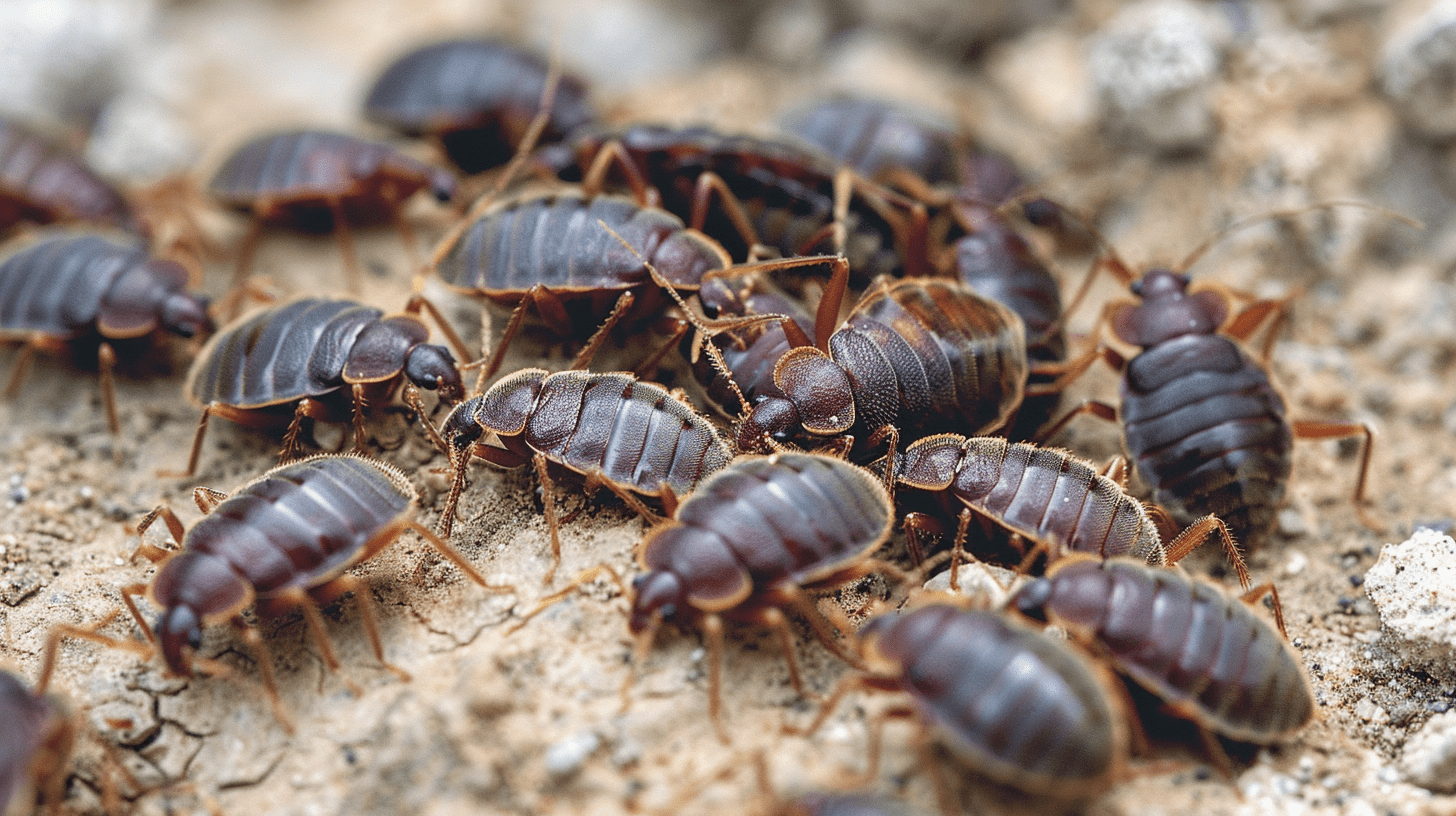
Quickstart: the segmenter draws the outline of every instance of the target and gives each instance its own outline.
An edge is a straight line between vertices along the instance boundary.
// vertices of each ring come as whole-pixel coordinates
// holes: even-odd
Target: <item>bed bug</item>
[[[864,778],[872,779],[878,770],[880,731],[887,718],[908,716],[923,724],[950,753],[986,778],[1037,795],[1067,800],[1087,798],[1103,790],[1127,772],[1128,740],[1123,702],[1106,673],[1075,649],[999,612],[962,609],[944,602],[930,602],[903,613],[888,613],[871,619],[860,630],[860,650],[868,671],[841,681],[806,732],[814,733],[827,719],[843,696],[857,687],[907,693],[911,705],[886,709],[870,724],[869,767]]]
[[[158,334],[165,332],[189,338],[213,331],[205,298],[187,291],[188,272],[175,262],[150,258],[140,240],[123,234],[63,232],[44,236],[0,262],[0,342],[23,345],[4,392],[7,399],[18,392],[30,360],[36,350],[60,353],[73,349],[95,349],[106,416],[113,435],[121,431],[115,403],[112,371],[118,359],[136,359],[152,351]]]
[[[250,427],[287,427],[281,459],[291,459],[304,418],[341,422],[352,415],[356,448],[363,449],[365,407],[386,403],[404,380],[410,381],[405,396],[419,409],[411,386],[436,391],[441,402],[452,405],[464,398],[465,390],[454,358],[446,347],[426,343],[430,333],[418,313],[425,307],[463,356],[466,351],[442,318],[424,298],[413,298],[404,313],[386,317],[381,310],[349,300],[306,298],[263,310],[224,327],[205,346],[194,361],[184,390],[189,400],[202,409],[184,476],[194,474],[210,417],[215,414]]]
[[[706,633],[710,646],[710,714],[722,737],[720,681],[725,619],[763,626],[774,631],[788,662],[791,682],[804,693],[785,610],[796,610],[812,623],[815,633],[828,648],[849,660],[805,590],[837,587],[878,571],[904,578],[898,569],[872,556],[892,532],[894,510],[885,489],[871,472],[836,458],[810,453],[782,453],[771,456],[742,456],[707,479],[677,507],[672,519],[653,528],[638,551],[644,573],[634,580],[629,628],[638,638],[639,664],[662,622],[697,626]]]
[[[704,478],[725,466],[733,455],[714,427],[688,404],[661,387],[626,373],[597,373],[575,370],[553,373],[534,368],[515,372],[492,385],[487,391],[454,407],[440,430],[454,476],[441,518],[441,535],[449,537],[472,455],[508,469],[531,463],[543,489],[545,514],[551,535],[553,562],[544,582],[550,583],[561,557],[554,482],[549,472],[552,465],[583,476],[589,488],[606,487],[646,519],[656,517],[637,497],[643,496],[673,503],[675,496],[690,494]]]
[[[1009,602],[1021,613],[1061,625],[1105,655],[1119,671],[1162,700],[1173,713],[1197,723],[1211,752],[1227,770],[1228,762],[1208,731],[1244,742],[1269,744],[1295,733],[1314,718],[1315,701],[1301,662],[1282,634],[1282,614],[1275,629],[1254,613],[1247,604],[1274,589],[1270,584],[1261,585],[1240,598],[1174,570],[1155,568],[1120,557],[1104,561],[1070,558],[1052,566],[1045,577],[1025,583]]]
[[[129,229],[137,225],[134,213],[122,194],[94,173],[76,153],[46,138],[10,117],[0,116],[0,233],[21,222],[44,224],[55,222],[87,222]]]
[[[476,173],[505,163],[523,140],[548,86],[549,66],[545,59],[503,41],[488,39],[460,39],[434,43],[412,50],[389,65],[375,82],[364,103],[366,119],[407,135],[437,137],[452,161],[466,173]],[[555,90],[548,126],[540,138],[546,143],[555,142],[595,119],[584,84],[578,77],[562,76]]]
[[[243,144],[223,164],[209,182],[209,193],[224,206],[253,215],[252,227],[240,250],[237,276],[240,281],[246,277],[264,223],[280,223],[311,231],[336,231],[354,289],[358,289],[358,263],[348,226],[395,222],[412,247],[413,235],[400,213],[405,200],[426,187],[441,202],[452,199],[457,184],[452,174],[414,159],[395,148],[342,133],[320,130],[293,130],[259,136]]]
[[[1210,512],[1223,518],[1240,542],[1257,541],[1271,526],[1283,498],[1291,469],[1292,438],[1365,437],[1354,495],[1357,510],[1362,511],[1374,433],[1366,423],[1288,421],[1284,400],[1271,383],[1265,367],[1276,331],[1270,328],[1261,365],[1234,341],[1247,339],[1283,302],[1258,301],[1231,318],[1227,294],[1214,288],[1191,290],[1187,274],[1156,268],[1137,278],[1114,256],[1108,266],[1125,279],[1141,302],[1114,302],[1105,311],[1117,339],[1143,349],[1130,360],[1102,345],[1072,363],[1069,376],[1075,376],[1100,357],[1123,374],[1119,407],[1088,401],[1053,426],[1049,435],[1078,413],[1087,412],[1109,420],[1121,419],[1125,445],[1139,473],[1153,488],[1153,500],[1181,523]]]
[[[835,436],[867,437],[866,450],[888,436],[892,448],[899,434],[915,434],[948,428],[974,428],[983,433],[1003,425],[1020,402],[1027,374],[1022,321],[1006,307],[979,296],[961,283],[934,279],[880,280],[864,295],[838,330],[831,333],[843,288],[842,276],[832,280],[816,316],[814,346],[797,346],[776,361],[772,383],[784,396],[767,396],[752,407],[735,432],[740,450],[758,450],[788,443],[801,444]]]
[[[959,141],[953,127],[936,121],[926,113],[882,100],[852,95],[838,95],[793,109],[779,118],[782,129],[820,147],[837,160],[868,178],[893,182],[896,171],[910,173],[929,184],[954,183],[958,176]]]
[[[617,131],[586,129],[565,142],[537,151],[536,166],[565,180],[581,180],[584,185],[600,187],[615,168],[639,199],[662,206],[723,244],[734,258],[748,256],[758,247],[769,246],[787,257],[827,252],[845,255],[858,281],[905,270],[916,273],[926,268],[925,210],[919,203],[859,177],[814,147],[800,142],[721,133],[706,127],[672,128],[653,125],[636,125]],[[712,207],[714,196],[721,206]]]
[[[0,813],[28,813],[36,802],[56,804],[64,797],[67,766],[76,734],[76,719],[58,697],[46,693],[50,672],[45,670],[33,689],[9,672],[0,670],[0,731],[6,735],[0,743]]]
[[[407,478],[391,465],[356,455],[322,454],[276,467],[228,495],[198,487],[193,496],[204,517],[188,530],[165,504],[148,513],[136,526],[139,536],[160,517],[181,549],[171,551],[143,543],[137,551],[160,565],[150,584],[135,583],[121,588],[122,600],[147,638],[149,656],[160,653],[170,676],[190,677],[198,667],[210,673],[229,673],[226,665],[198,655],[202,627],[227,621],[239,630],[256,653],[266,690],[280,723],[293,730],[279,696],[268,652],[256,628],[240,617],[250,607],[265,617],[300,608],[325,663],[335,671],[340,666],[324,630],[319,608],[352,591],[376,659],[404,680],[409,674],[385,661],[368,585],[345,571],[378,553],[406,531],[416,532],[476,583],[492,591],[511,591],[510,587],[491,586],[459,553],[413,519],[419,497]],[[149,626],[132,597],[141,595],[161,610],[154,625]],[[89,639],[116,644],[101,635]]]
[[[1248,572],[1227,525],[1214,515],[1199,519],[1165,545],[1156,524],[1142,504],[1089,463],[1060,450],[993,437],[968,438],[950,433],[919,439],[894,457],[891,467],[895,484],[936,494],[946,506],[960,505],[955,551],[958,555],[972,516],[988,519],[1029,543],[1026,559],[1043,552],[1052,563],[1072,552],[1091,553],[1103,558],[1126,555],[1157,565],[1175,563],[1216,531],[1243,585],[1248,586]],[[938,521],[914,512],[905,518],[906,534],[917,557],[922,553],[917,539],[921,531],[940,529]]]

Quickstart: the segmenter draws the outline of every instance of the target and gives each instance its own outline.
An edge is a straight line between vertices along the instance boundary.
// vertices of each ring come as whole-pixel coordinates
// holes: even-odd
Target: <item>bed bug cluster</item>
[[[1024,234],[1066,214],[1044,199],[1023,198],[1017,168],[912,110],[871,98],[833,97],[787,113],[780,138],[598,119],[586,83],[501,40],[459,40],[424,46],[385,69],[365,102],[365,117],[413,144],[312,129],[260,134],[240,146],[204,185],[215,204],[251,218],[225,301],[237,307],[265,225],[335,233],[347,271],[331,287],[359,292],[351,229],[392,222],[415,245],[403,203],[425,189],[443,203],[480,189],[428,256],[428,273],[453,292],[510,309],[506,326],[477,360],[431,302],[418,295],[392,313],[342,296],[296,297],[233,319],[197,292],[202,281],[152,240],[127,193],[103,181],[74,154],[13,121],[0,120],[0,229],[19,233],[0,267],[0,339],[22,346],[6,389],[16,391],[35,351],[71,351],[99,366],[108,426],[120,434],[110,373],[118,361],[158,353],[164,333],[199,341],[183,393],[202,413],[183,477],[208,461],[205,432],[213,416],[278,434],[280,465],[229,493],[197,488],[202,519],[189,530],[164,505],[137,524],[166,523],[177,548],[141,547],[158,571],[117,591],[139,638],[65,626],[56,635],[129,650],[178,677],[233,672],[200,652],[202,628],[228,623],[249,646],[281,728],[293,730],[256,617],[301,612],[326,665],[339,669],[318,610],[351,593],[377,661],[406,682],[409,669],[390,664],[366,585],[348,571],[406,533],[422,537],[479,586],[504,593],[449,544],[474,458],[505,468],[528,466],[541,487],[552,555],[547,586],[562,559],[560,497],[603,487],[649,523],[631,581],[602,566],[547,597],[537,612],[603,574],[620,584],[638,664],[665,625],[701,631],[709,646],[708,714],[727,741],[720,676],[731,626],[768,628],[783,651],[794,688],[809,695],[796,655],[795,618],[851,668],[804,732],[815,732],[848,693],[879,691],[899,695],[871,724],[864,782],[876,779],[881,724],[897,717],[920,723],[925,768],[939,780],[962,769],[1034,796],[1083,800],[1133,775],[1148,751],[1119,674],[1195,725],[1214,761],[1229,769],[1219,738],[1267,745],[1295,734],[1315,714],[1309,683],[1282,630],[1248,608],[1273,587],[1252,587],[1240,553],[1267,532],[1288,480],[1291,438],[1359,433],[1355,424],[1290,421],[1263,368],[1238,345],[1270,310],[1266,303],[1231,319],[1227,297],[1166,269],[1136,275],[1115,257],[1108,262],[1141,301],[1107,308],[1112,335],[1144,351],[1130,360],[1095,341],[1071,354],[1058,280]],[[0,801],[59,798],[74,725],[46,693],[51,662],[34,688],[0,673],[0,716],[17,741],[0,769]],[[1128,493],[1126,473],[1044,445],[1060,385],[1100,357],[1125,373],[1121,404],[1076,409],[1122,421],[1132,464],[1153,489],[1153,505]],[[399,402],[449,469],[435,530],[415,519],[421,500],[409,476],[372,456],[368,427]],[[953,559],[1003,560],[1028,578],[1001,610],[917,590],[946,542]],[[527,321],[539,319],[580,349],[568,369],[499,371]],[[859,628],[815,599],[877,573],[904,607],[879,611]],[[1172,567],[1210,536],[1220,541],[1246,592],[1237,596]],[[314,423],[343,423],[356,451],[299,457]],[[642,350],[636,372],[592,371],[595,354],[611,336]],[[868,812],[870,799],[823,797],[784,805],[793,812]],[[697,375],[697,396],[655,382],[664,362]],[[1047,635],[1048,622],[1071,632],[1069,641]],[[431,344],[428,314],[447,342]]]

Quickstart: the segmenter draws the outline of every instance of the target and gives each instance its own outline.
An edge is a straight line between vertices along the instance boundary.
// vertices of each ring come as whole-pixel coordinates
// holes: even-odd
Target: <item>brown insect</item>
[[[788,132],[818,146],[831,156],[867,178],[891,182],[904,173],[912,174],[924,183],[935,185],[954,182],[958,176],[959,139],[953,127],[936,121],[926,113],[882,100],[850,95],[837,95],[798,107],[780,116],[780,125]]]
[[[860,629],[860,649],[867,672],[844,678],[805,733],[817,731],[845,695],[856,688],[906,693],[911,703],[884,710],[870,724],[869,765],[862,779],[868,781],[877,775],[882,725],[890,718],[912,718],[934,733],[937,742],[983,777],[1040,796],[1062,799],[1087,799],[1127,775],[1128,739],[1122,698],[1104,671],[1077,650],[1001,613],[964,609],[941,602],[927,602],[907,612],[886,614],[873,618]],[[938,773],[935,777],[944,807],[950,798]],[[926,755],[925,767],[935,769],[934,757]]]
[[[348,300],[305,298],[258,312],[222,329],[200,352],[189,373],[184,393],[202,411],[186,469],[184,476],[194,474],[210,417],[215,414],[250,427],[287,427],[280,459],[292,459],[303,420],[343,422],[352,415],[356,448],[363,450],[366,406],[387,404],[405,379],[406,398],[417,411],[422,409],[412,387],[436,391],[441,401],[452,405],[464,398],[464,387],[453,357],[445,347],[426,343],[430,333],[417,312],[427,308],[458,351],[466,355],[463,345],[435,309],[422,298],[413,298],[404,313],[385,317],[383,311]]]
[[[190,338],[213,331],[206,298],[187,292],[188,272],[177,263],[151,258],[138,238],[109,233],[62,232],[31,243],[0,262],[0,343],[23,345],[4,392],[8,399],[18,392],[30,359],[37,349],[56,353],[93,348],[101,376],[103,403],[112,434],[120,434],[112,371],[119,359],[137,359],[155,351],[157,335],[164,332]]]
[[[1053,565],[1046,576],[1022,585],[1009,603],[1026,615],[1060,624],[1113,663],[1117,670],[1161,699],[1172,713],[1196,723],[1209,751],[1227,771],[1230,762],[1210,732],[1241,741],[1268,745],[1295,733],[1315,717],[1315,700],[1299,657],[1287,643],[1277,593],[1269,583],[1236,598],[1209,583],[1194,580],[1178,571],[1156,568],[1123,558],[1100,561],[1078,556]],[[1277,631],[1249,609],[1251,601],[1274,591]]]
[[[352,591],[376,658],[393,673],[407,681],[409,674],[385,661],[368,585],[345,571],[381,551],[406,531],[416,532],[476,583],[492,591],[513,591],[491,585],[457,552],[413,518],[419,497],[405,475],[388,464],[359,456],[323,454],[276,467],[228,495],[199,487],[193,498],[206,516],[187,531],[167,505],[154,509],[138,523],[139,535],[160,517],[181,550],[167,550],[143,543],[137,551],[161,565],[151,583],[122,586],[122,598],[149,643],[148,657],[160,651],[170,676],[191,677],[198,668],[211,673],[231,674],[226,665],[198,655],[202,626],[229,621],[257,653],[265,687],[280,723],[292,732],[291,720],[283,709],[268,652],[258,631],[240,615],[250,607],[266,617],[299,608],[325,663],[336,672],[340,666],[325,632],[319,608]],[[132,598],[140,594],[161,610],[154,625],[148,625]],[[69,633],[111,645],[128,645],[102,636]]]
[[[407,244],[414,247],[413,233],[400,214],[404,201],[427,187],[440,202],[452,199],[456,184],[453,174],[416,160],[390,146],[341,133],[319,130],[297,130],[259,136],[244,144],[228,158],[209,182],[209,193],[223,205],[253,215],[252,227],[239,253],[237,278],[240,283],[247,275],[264,224],[278,223],[313,231],[336,231],[352,286],[358,290],[358,264],[349,226],[394,222],[399,226]]]
[[[454,407],[439,431],[454,474],[441,519],[441,535],[449,536],[472,455],[508,469],[531,463],[543,489],[545,514],[551,535],[553,562],[544,582],[550,583],[560,560],[559,527],[551,465],[583,476],[590,490],[603,485],[645,518],[657,518],[637,496],[659,499],[670,514],[676,496],[692,493],[701,480],[726,465],[733,455],[714,427],[685,402],[658,385],[641,381],[629,373],[553,372],[525,368],[497,382],[485,392]]]
[[[0,670],[0,732],[5,735],[0,750],[0,813],[28,813],[36,803],[55,805],[64,798],[67,768],[77,729],[76,718],[59,698],[46,692],[54,662],[54,647],[50,648],[45,669],[33,689],[26,687],[24,681],[9,672]]]
[[[1248,571],[1227,526],[1213,515],[1198,520],[1165,545],[1149,511],[1117,482],[1067,452],[994,437],[966,437],[946,433],[918,440],[893,457],[893,481],[902,486],[934,493],[949,510],[960,504],[954,552],[958,558],[972,516],[988,519],[1031,545],[1023,549],[1026,562],[1043,552],[1053,562],[1072,552],[1092,553],[1103,558],[1124,554],[1156,565],[1175,563],[1217,531],[1243,586],[1248,586]],[[935,518],[916,512],[905,517],[906,535],[917,558],[921,555],[920,533],[942,530]]]
[[[450,159],[466,173],[476,173],[505,163],[526,137],[541,100],[547,94],[550,72],[546,59],[498,39],[460,39],[432,43],[413,50],[391,63],[374,83],[364,103],[366,119],[411,136],[429,136],[439,140]],[[565,74],[553,88],[548,124],[539,137],[546,143],[558,141],[595,118],[582,80]]]
[[[0,234],[19,223],[48,224],[54,222],[87,222],[129,229],[137,227],[135,214],[121,193],[94,173],[77,154],[37,133],[10,117],[0,116]]]

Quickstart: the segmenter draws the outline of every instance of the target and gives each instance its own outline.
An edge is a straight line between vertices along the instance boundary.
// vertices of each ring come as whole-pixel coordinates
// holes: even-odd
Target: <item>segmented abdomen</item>
[[[657,496],[665,482],[679,497],[691,493],[700,480],[727,465],[732,453],[709,422],[660,386],[636,380],[632,375],[619,373],[587,374],[566,371],[563,376],[546,376],[526,423],[524,438],[531,448],[581,474],[596,474],[644,495]]]
[[[1156,565],[1164,562],[1165,554],[1156,528],[1139,502],[1086,463],[1063,451],[992,437],[967,438],[948,434],[923,439],[909,446],[900,460],[897,478],[902,484],[924,490],[946,491],[968,507],[1032,541],[1047,543],[1051,559],[1069,551],[1091,552],[1100,556],[1129,555]]]
[[[1045,607],[1062,621],[1090,628],[1120,669],[1157,696],[1213,730],[1237,740],[1267,743],[1301,728],[1313,717],[1314,703],[1308,683],[1297,658],[1278,633],[1238,599],[1171,570],[1150,568],[1126,560],[1102,562],[1078,562],[1056,571],[1047,579],[1052,589]]]
[[[982,434],[1002,425],[1022,399],[1027,369],[1022,322],[1006,307],[981,297],[960,283],[933,280],[904,280],[864,297],[829,343],[832,358],[846,369],[854,386],[857,417],[870,429],[892,424],[911,436],[930,430],[964,430]]]
[[[1154,500],[1183,524],[1210,513],[1222,518],[1241,542],[1271,527],[1290,473],[1291,432],[1285,416],[1285,405],[1261,368],[1230,339],[1214,335],[1187,335],[1161,343],[1130,360],[1125,373],[1120,410],[1127,448],[1141,474],[1154,487]]]
[[[282,466],[241,488],[196,524],[186,536],[186,550],[212,554],[224,560],[263,597],[292,587],[308,588],[328,581],[362,554],[365,544],[405,513],[417,495],[405,476],[388,465],[359,457],[323,455]]]
[[[343,368],[356,338],[368,325],[381,319],[382,311],[347,300],[303,299],[261,312],[217,333],[199,354],[189,374],[186,392],[201,407],[213,401],[240,408],[258,408],[326,394],[343,385]]]
[[[105,298],[115,281],[128,270],[147,261],[145,251],[139,243],[121,244],[96,236],[71,236],[52,239],[24,249],[0,263],[0,333],[15,334],[35,332],[62,339],[74,338],[93,328]]]
[[[89,169],[79,156],[54,144],[5,117],[0,116],[0,230],[25,220],[41,223],[63,220],[102,222],[126,227],[132,225],[133,217],[130,207],[118,192]]]
[[[882,486],[870,472],[833,457],[788,452],[769,457],[743,456],[701,483],[696,491],[680,505],[672,522],[655,529],[643,546],[642,563],[647,569],[669,571],[682,578],[690,600],[712,606],[714,601],[766,590],[786,582],[804,586],[825,578],[877,548],[888,536],[893,522],[892,507]]]
[[[1089,791],[1107,784],[1122,752],[1117,714],[1108,701],[1110,696],[1086,660],[1073,653],[1069,647],[999,613],[930,604],[899,616],[876,619],[865,627],[874,651],[899,667],[899,681],[951,749],[992,778],[1029,790],[1048,793]]]

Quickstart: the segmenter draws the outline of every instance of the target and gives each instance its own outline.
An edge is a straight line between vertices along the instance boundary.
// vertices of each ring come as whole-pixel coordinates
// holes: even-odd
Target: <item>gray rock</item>
[[[1448,712],[1432,718],[1406,742],[1400,764],[1400,770],[1411,783],[1435,792],[1448,794],[1456,793],[1456,712]]]
[[[1416,133],[1427,138],[1441,140],[1456,137],[1456,0],[1440,0],[1425,14],[1399,30],[1386,42],[1383,55],[1381,85],[1409,128]]]

